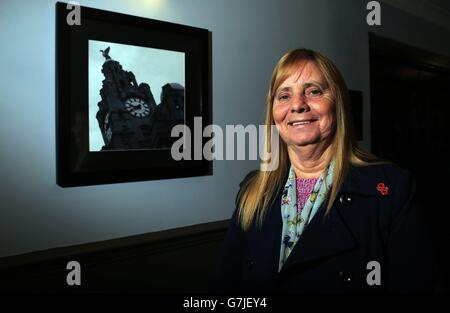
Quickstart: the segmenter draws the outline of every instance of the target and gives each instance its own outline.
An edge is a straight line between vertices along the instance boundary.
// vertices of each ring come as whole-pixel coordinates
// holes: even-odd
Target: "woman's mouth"
[[[316,119],[306,119],[304,120],[295,120],[288,123],[289,126],[297,127],[309,125],[318,120]]]

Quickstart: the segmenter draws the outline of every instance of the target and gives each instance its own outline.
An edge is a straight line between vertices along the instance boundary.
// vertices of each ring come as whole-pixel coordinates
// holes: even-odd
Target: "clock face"
[[[143,100],[139,98],[133,97],[132,98],[128,98],[125,103],[125,107],[130,114],[136,117],[142,118],[146,117],[150,115],[150,109],[147,103]]]

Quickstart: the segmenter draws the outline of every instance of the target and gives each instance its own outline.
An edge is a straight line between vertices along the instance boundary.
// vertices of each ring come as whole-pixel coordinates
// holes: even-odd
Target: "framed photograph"
[[[64,187],[149,180],[208,175],[212,175],[212,161],[208,161],[203,155],[187,157],[185,147],[194,147],[194,140],[200,140],[194,136],[178,132],[172,137],[172,129],[178,125],[194,131],[194,118],[201,119],[202,127],[212,124],[211,85],[211,34],[208,30],[150,19],[84,7],[78,7],[58,2],[56,8],[56,136],[57,184]],[[178,160],[172,156],[172,148],[183,139],[183,145],[176,145],[185,158]],[[78,14],[78,21],[70,21],[71,15]],[[201,137],[202,146],[210,139]]]

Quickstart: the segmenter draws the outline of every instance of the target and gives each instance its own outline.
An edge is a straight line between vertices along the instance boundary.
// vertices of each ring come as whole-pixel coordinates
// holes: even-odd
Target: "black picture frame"
[[[171,156],[170,149],[139,149],[100,151],[90,151],[89,147],[88,94],[88,41],[94,40],[174,51],[184,52],[185,60],[185,84],[184,103],[185,125],[193,130],[194,117],[201,117],[203,127],[212,124],[211,85],[211,32],[204,29],[80,6],[81,25],[69,25],[67,18],[70,11],[66,3],[56,2],[56,162],[57,184],[62,187],[68,187],[196,176],[212,175],[212,161],[208,161],[202,154],[201,159],[176,161]],[[202,146],[210,139],[202,138]],[[193,133],[191,139],[191,147],[194,147]]]

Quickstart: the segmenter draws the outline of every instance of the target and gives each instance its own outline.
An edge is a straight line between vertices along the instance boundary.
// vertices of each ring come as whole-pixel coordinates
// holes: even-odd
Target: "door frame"
[[[450,75],[450,56],[442,55],[419,48],[397,41],[380,36],[373,33],[369,32],[369,68],[371,69],[373,58],[376,56],[393,60],[398,60],[398,62],[418,69],[446,75]],[[373,83],[372,76],[370,73],[370,133],[371,151],[373,151],[374,143],[373,129],[375,124],[376,124],[374,110],[374,95],[372,85]]]

